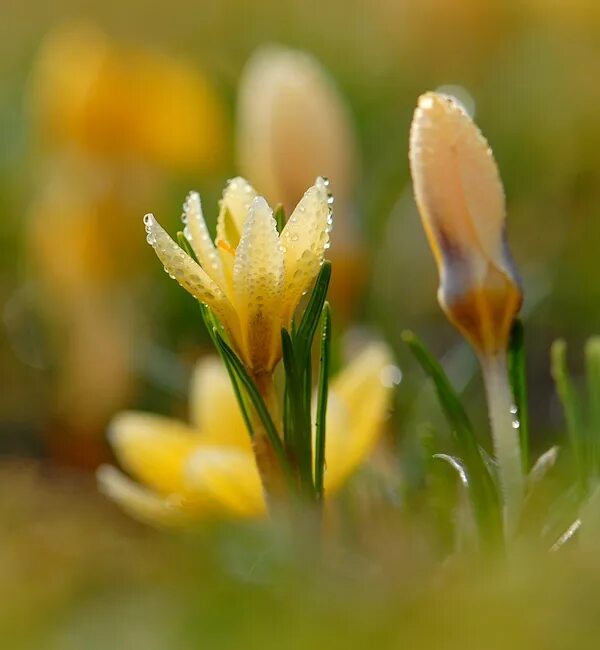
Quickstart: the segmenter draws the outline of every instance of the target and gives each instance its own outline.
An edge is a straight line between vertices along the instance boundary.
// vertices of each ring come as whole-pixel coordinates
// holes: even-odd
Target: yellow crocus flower
[[[192,191],[184,205],[185,234],[199,262],[194,260],[176,244],[151,215],[146,215],[145,220],[148,241],[154,248],[166,271],[197,299],[211,308],[226,329],[237,352],[254,378],[270,374],[281,356],[280,332],[283,327],[288,328],[299,301],[316,277],[329,244],[329,232],[332,222],[328,181],[319,177],[313,186],[306,191],[279,235],[271,207],[243,178],[235,178],[229,182],[224,191],[217,223],[217,237],[213,244],[204,220],[199,195]]]
[[[190,401],[191,420],[189,424],[147,413],[127,412],[117,415],[110,426],[110,439],[117,458],[132,479],[113,466],[101,466],[98,477],[101,490],[135,518],[159,526],[181,526],[213,516],[249,517],[265,515],[266,507],[260,476],[256,466],[250,440],[226,372],[219,359],[210,358],[199,362],[193,376]],[[385,379],[385,370],[392,363],[389,351],[384,344],[370,344],[331,382],[327,422],[325,490],[327,495],[336,491],[368,456],[381,434],[390,404],[391,386]]]
[[[459,103],[450,97],[431,92],[420,97],[411,127],[410,142],[410,161],[415,195],[425,230],[435,257],[440,275],[439,302],[449,319],[473,345],[480,355],[494,355],[506,349],[511,326],[522,302],[522,290],[506,243],[505,228],[505,197],[498,170],[488,143]]]
[[[53,30],[45,38],[31,79],[30,103],[39,138],[49,149],[73,146],[91,156],[137,158],[160,167],[176,169],[212,170],[223,159],[226,124],[223,106],[213,87],[202,74],[187,62],[148,50],[121,46],[92,26],[76,23]]]

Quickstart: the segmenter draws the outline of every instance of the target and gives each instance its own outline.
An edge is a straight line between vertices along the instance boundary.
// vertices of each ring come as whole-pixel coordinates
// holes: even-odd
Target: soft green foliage
[[[453,461],[463,466],[467,479],[469,496],[477,523],[481,541],[485,544],[494,546],[500,543],[502,536],[501,514],[499,496],[492,469],[485,452],[480,446],[471,423],[461,402],[442,368],[420,340],[411,332],[404,332],[403,337],[423,369],[434,383],[440,404],[451,428],[457,448],[459,459]]]
[[[322,470],[318,470],[319,464],[324,463],[325,425],[325,416],[328,375],[328,361],[331,332],[329,308],[325,302],[331,274],[331,265],[325,261],[318,275],[311,295],[298,326],[293,324],[291,331],[282,330],[282,345],[285,376],[284,417],[284,444],[293,467],[297,469],[299,483],[302,494],[310,500],[319,499],[322,495]],[[312,357],[313,340],[321,317],[323,318],[323,333],[322,346],[326,347],[325,356],[320,365],[316,421],[319,425],[317,442],[320,456],[313,454],[312,399],[313,384]]]
[[[516,408],[515,418],[519,421],[519,435],[522,464],[525,474],[529,469],[529,414],[527,396],[527,385],[525,361],[524,336],[524,328],[522,322],[517,319],[512,328],[510,344],[508,353],[509,371],[512,389]]]

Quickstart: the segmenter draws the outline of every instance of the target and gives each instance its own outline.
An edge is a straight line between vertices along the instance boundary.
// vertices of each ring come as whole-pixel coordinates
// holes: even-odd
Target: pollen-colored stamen
[[[232,245],[228,242],[222,239],[221,239],[216,242],[218,248],[225,252],[231,254],[233,257],[235,254],[235,250]]]

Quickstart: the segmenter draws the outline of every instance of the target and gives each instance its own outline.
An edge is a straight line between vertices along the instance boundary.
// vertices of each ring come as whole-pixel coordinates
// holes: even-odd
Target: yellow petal
[[[316,59],[302,52],[279,47],[269,46],[259,49],[250,59],[241,78],[238,100],[238,136],[236,140],[240,167],[261,193],[273,204],[281,201],[289,213],[300,199],[304,191],[318,174],[324,174],[332,180],[338,204],[347,206],[355,184],[357,164],[356,144],[348,110],[333,81]]]
[[[291,316],[301,297],[315,278],[323,261],[325,251],[329,245],[329,232],[331,228],[331,212],[327,181],[319,176],[312,187],[308,189],[290,217],[281,234],[281,243],[284,253],[285,275],[285,294],[286,316]]]
[[[428,92],[420,98],[411,127],[410,144],[410,160],[416,199],[432,246],[438,255],[451,254],[454,248],[470,256],[482,273],[486,267],[482,256],[509,274],[513,271],[505,256],[504,237],[505,206],[504,191],[492,153],[486,140],[459,103],[450,97]],[[479,257],[472,255],[477,250]]]
[[[149,214],[144,217],[148,241],[153,247],[157,255],[163,264],[167,273],[196,298],[210,307],[226,327],[236,329],[236,320],[231,305],[223,292],[220,288],[195,261],[178,246],[157,222],[153,215]]]
[[[331,383],[327,415],[326,460],[325,487],[326,491],[335,491],[368,456],[384,430],[384,424],[391,404],[392,384],[386,380],[386,371],[393,363],[390,351],[384,344],[371,344],[350,363]]]
[[[233,448],[219,447],[201,447],[190,457],[186,465],[186,474],[188,490],[192,495],[196,492],[208,494],[229,513],[236,516],[257,516],[265,513],[265,504],[261,482],[252,453]]]
[[[235,257],[233,273],[235,304],[241,327],[244,351],[247,363],[255,372],[269,371],[279,358],[280,342],[282,293],[284,272],[283,255],[280,245],[276,225],[271,209],[262,197],[257,197],[252,204],[245,223],[243,233]]]
[[[220,257],[210,236],[203,214],[200,197],[197,192],[189,192],[183,207],[183,219],[186,226],[183,232],[190,243],[199,262],[204,270],[218,286],[222,289],[226,286]]]
[[[164,495],[184,491],[183,468],[185,460],[200,443],[197,434],[185,424],[164,417],[137,412],[123,412],[115,417],[109,426],[109,438],[114,451],[121,465],[136,478]]]
[[[420,98],[411,127],[410,144],[410,162],[416,199],[425,229],[438,264],[440,276],[439,301],[447,316],[481,354],[495,354],[505,349],[513,320],[520,307],[522,294],[505,238],[505,207],[504,194],[497,167],[487,142],[461,106],[452,98],[428,92]]]
[[[193,512],[183,507],[181,498],[177,495],[161,496],[134,482],[114,467],[107,465],[102,465],[97,471],[97,481],[100,492],[115,502],[128,514],[141,522],[161,527],[179,527],[188,525],[201,517],[201,508]]]
[[[240,177],[236,177],[229,181],[223,193],[223,196],[220,202],[220,210],[217,222],[217,241],[221,240],[227,242],[234,250],[239,242],[250,207],[257,194],[253,187],[244,179]]]
[[[232,388],[230,379],[221,359],[217,357],[207,357],[198,362],[193,373],[190,398],[191,422],[196,429],[202,432],[202,444],[223,445],[230,445],[251,451],[250,437],[245,424]]]

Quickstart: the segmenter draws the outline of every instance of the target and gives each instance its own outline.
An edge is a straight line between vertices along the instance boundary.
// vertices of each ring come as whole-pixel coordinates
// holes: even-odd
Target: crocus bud
[[[522,302],[522,291],[507,245],[505,229],[505,200],[501,180],[489,145],[463,108],[451,97],[429,92],[420,97],[410,131],[410,163],[415,195],[421,218],[437,263],[440,277],[438,300],[447,316],[483,357],[496,356],[506,349],[512,324]]]
[[[349,201],[356,178],[357,158],[354,136],[346,106],[330,78],[316,60],[304,53],[269,45],[257,51],[246,66],[239,88],[237,146],[238,160],[241,171],[270,202],[282,202],[288,213],[294,208],[305,190],[318,175],[326,175],[335,189],[336,209]]]

